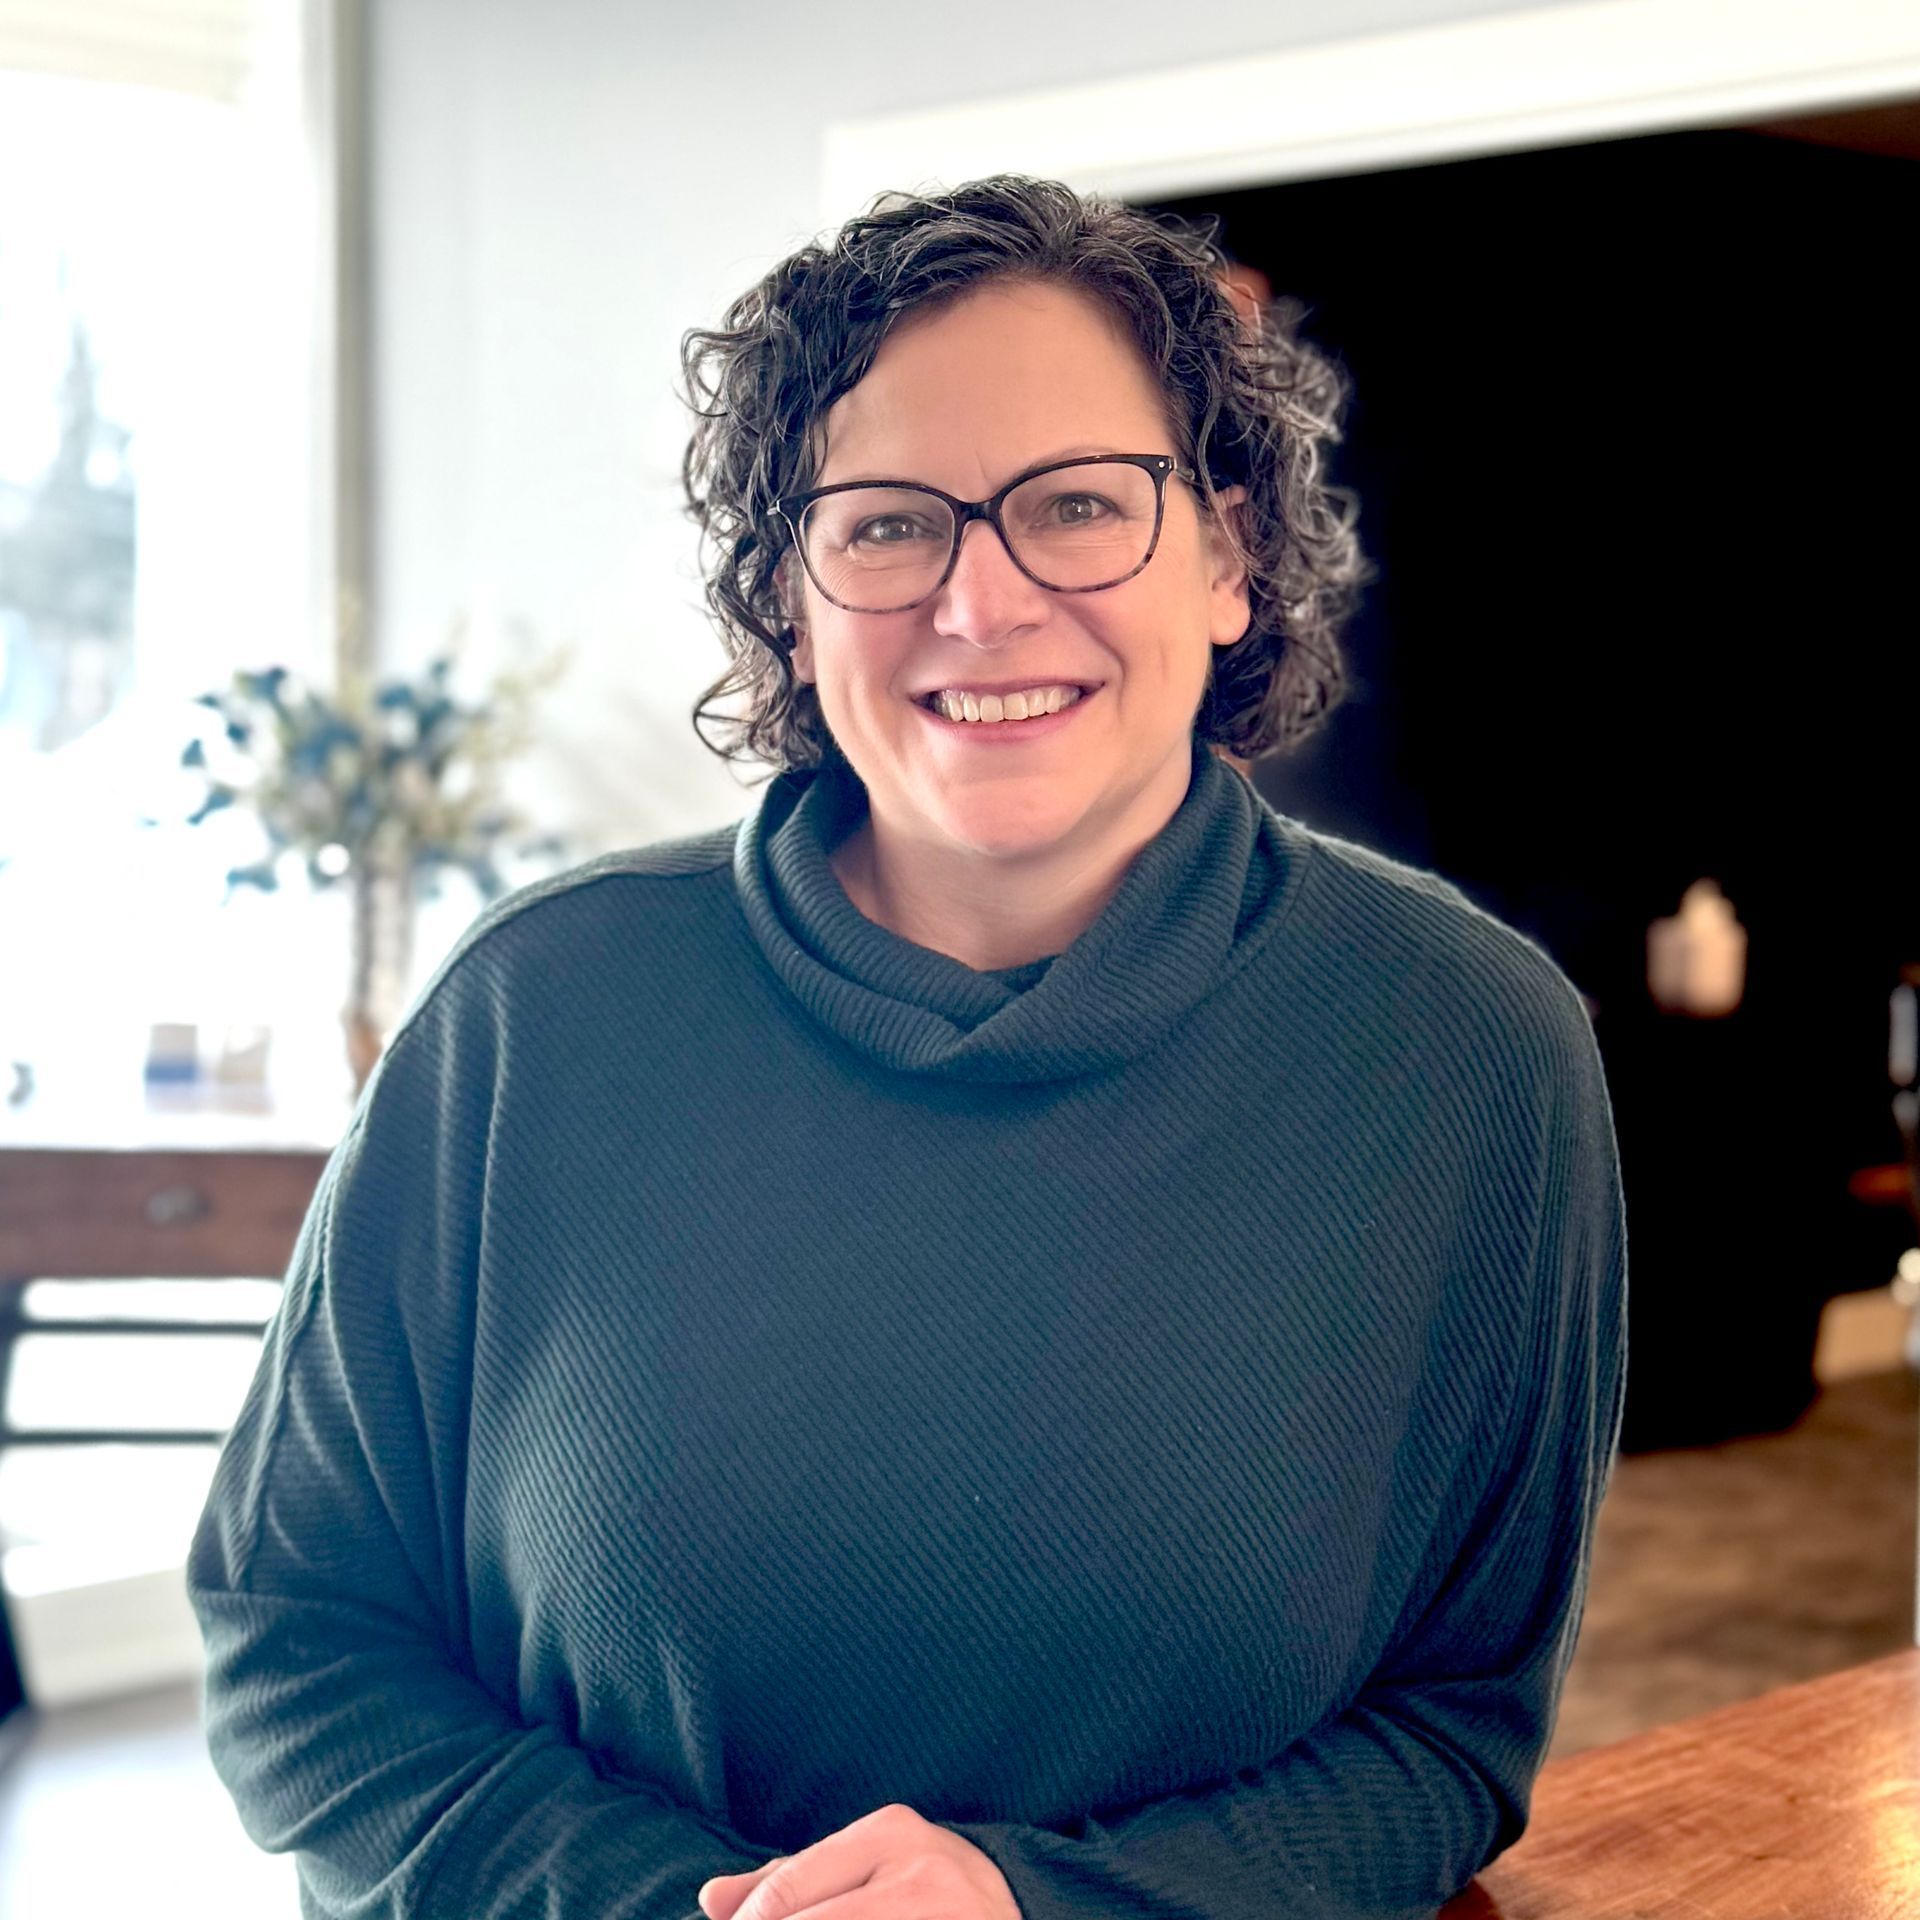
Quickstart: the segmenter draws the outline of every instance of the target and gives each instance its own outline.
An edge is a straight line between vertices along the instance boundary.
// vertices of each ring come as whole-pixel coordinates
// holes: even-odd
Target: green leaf
[[[232,806],[237,796],[235,790],[220,785],[212,789],[187,821],[187,825],[198,825],[213,813]]]

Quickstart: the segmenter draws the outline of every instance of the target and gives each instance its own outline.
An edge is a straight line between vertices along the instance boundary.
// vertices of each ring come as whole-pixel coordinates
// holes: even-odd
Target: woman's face
[[[922,605],[892,614],[846,612],[824,599],[790,554],[789,605],[797,588],[795,672],[816,685],[827,724],[867,790],[876,840],[892,858],[956,854],[1011,863],[1042,855],[1095,863],[1112,850],[1129,859],[1176,811],[1190,778],[1192,725],[1208,678],[1210,649],[1240,640],[1250,620],[1246,575],[1184,481],[1168,478],[1160,540],[1148,567],[1122,584],[1089,593],[1050,592],[1022,574],[989,524],[971,523],[948,582]],[[860,479],[923,481],[964,499],[985,498],[1030,467],[1084,453],[1176,453],[1155,376],[1116,318],[1085,295],[1055,284],[994,283],[933,314],[907,317],[885,340],[866,376],[828,411],[819,486]],[[1068,713],[1028,736],[1020,722],[959,726],[922,709],[929,690],[1063,681],[1097,688]]]

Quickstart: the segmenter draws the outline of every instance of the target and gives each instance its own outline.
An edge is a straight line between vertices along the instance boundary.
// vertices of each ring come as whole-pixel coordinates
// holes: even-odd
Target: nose
[[[952,573],[932,601],[935,631],[978,642],[995,640],[1013,630],[1044,621],[1048,607],[1048,593],[1020,571],[998,530],[986,520],[974,520],[964,529]]]

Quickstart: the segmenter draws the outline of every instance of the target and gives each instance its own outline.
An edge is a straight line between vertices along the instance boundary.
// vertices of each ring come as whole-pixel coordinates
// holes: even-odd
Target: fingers
[[[763,1880],[786,1861],[787,1856],[778,1856],[758,1869],[736,1874],[715,1876],[703,1883],[698,1892],[698,1903],[707,1920],[733,1920],[739,1909]]]
[[[792,1855],[774,1859],[753,1874],[717,1876],[700,1889],[701,1908],[710,1920],[788,1920],[864,1887],[878,1874],[923,1871],[927,1856],[943,1859],[951,1872],[956,1852],[972,1857],[972,1845],[929,1822],[904,1803],[889,1803]],[[780,1868],[778,1884],[766,1884]]]

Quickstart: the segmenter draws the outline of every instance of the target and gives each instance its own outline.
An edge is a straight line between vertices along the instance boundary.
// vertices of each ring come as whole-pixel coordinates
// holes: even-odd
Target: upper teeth
[[[1054,685],[1001,695],[942,690],[934,696],[934,705],[948,720],[998,722],[1004,719],[1018,720],[1054,713],[1075,702],[1081,697],[1081,689],[1070,685]]]

